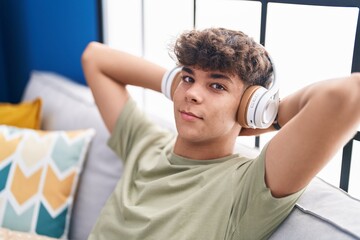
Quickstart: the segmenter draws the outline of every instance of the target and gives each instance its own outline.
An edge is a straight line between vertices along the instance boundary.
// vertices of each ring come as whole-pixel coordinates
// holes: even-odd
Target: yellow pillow
[[[40,98],[36,98],[36,99],[30,102],[23,102],[18,104],[4,103],[0,103],[0,124],[8,125],[23,128],[40,129],[41,117],[41,112],[42,102]]]

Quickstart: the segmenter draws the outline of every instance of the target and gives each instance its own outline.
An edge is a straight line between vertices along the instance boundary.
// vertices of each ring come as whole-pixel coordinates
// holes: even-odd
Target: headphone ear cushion
[[[248,128],[250,128],[248,121],[247,123],[248,108],[251,101],[252,97],[256,91],[262,87],[258,85],[254,85],[249,87],[244,91],[244,92],[241,98],[238,111],[237,114],[237,120],[239,124],[243,127]]]

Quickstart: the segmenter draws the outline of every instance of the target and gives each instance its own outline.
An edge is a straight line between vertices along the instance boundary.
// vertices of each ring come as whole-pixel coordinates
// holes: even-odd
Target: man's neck
[[[208,160],[220,158],[228,156],[233,154],[233,148],[234,150],[235,138],[230,138],[213,141],[201,142],[194,142],[183,139],[178,136],[175,143],[174,149],[174,153],[180,156],[191,159],[198,160]]]

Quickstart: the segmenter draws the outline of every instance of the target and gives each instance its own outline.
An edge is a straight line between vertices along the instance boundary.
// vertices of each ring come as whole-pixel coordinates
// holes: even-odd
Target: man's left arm
[[[360,74],[356,73],[348,77],[319,82],[304,88],[282,100],[279,108],[278,121],[282,127],[269,143],[265,158],[265,180],[274,197],[282,197],[297,192],[306,186],[311,180],[327,163],[338,150],[355,134],[360,121]]]

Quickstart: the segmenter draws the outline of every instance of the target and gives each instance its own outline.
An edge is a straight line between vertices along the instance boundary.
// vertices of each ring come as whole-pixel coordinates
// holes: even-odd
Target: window
[[[280,96],[285,96],[304,86],[317,81],[349,74],[351,70],[355,35],[359,12],[359,7],[338,7],[302,5],[278,3],[268,3],[267,7],[266,30],[264,38],[266,47],[274,60],[280,85]],[[105,43],[115,48],[121,49],[144,57],[168,68],[175,65],[168,55],[167,46],[181,32],[192,28],[219,27],[224,27],[241,30],[260,42],[261,28],[262,6],[261,1],[218,0],[104,0],[104,19]],[[173,123],[172,103],[159,93],[131,86],[130,92],[135,99],[148,113],[157,115]],[[342,150],[332,160],[318,175],[336,186],[339,185]],[[360,190],[360,184],[354,187],[355,183],[360,183],[360,178],[352,173],[349,192],[360,197],[360,192],[354,192],[355,188]],[[270,133],[261,136],[260,147],[264,146],[275,133]],[[245,137],[238,140],[242,143],[252,147],[254,143],[254,137]],[[360,152],[353,150],[353,159],[359,159]],[[352,171],[360,171],[360,167],[353,162]]]
[[[304,86],[317,81],[346,75],[351,73],[351,68],[358,11],[358,8],[331,7],[285,4],[269,3],[268,8],[266,43],[267,48],[274,58],[281,88],[281,95],[285,96]],[[335,186],[339,186],[342,154],[342,150],[340,150],[333,159],[318,175],[330,182]],[[271,135],[262,137],[261,145],[270,139]]]

